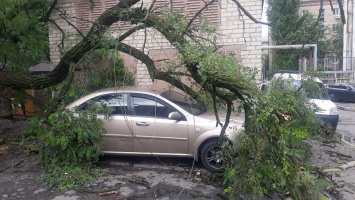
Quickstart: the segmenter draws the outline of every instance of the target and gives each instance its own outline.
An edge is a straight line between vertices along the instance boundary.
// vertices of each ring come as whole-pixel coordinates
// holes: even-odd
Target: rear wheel
[[[223,170],[221,156],[221,148],[216,139],[215,141],[211,141],[206,143],[202,148],[201,153],[201,160],[205,168],[210,171],[215,172],[222,172]]]

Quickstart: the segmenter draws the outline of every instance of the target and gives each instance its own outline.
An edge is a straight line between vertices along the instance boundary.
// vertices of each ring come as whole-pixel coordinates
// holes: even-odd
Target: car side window
[[[331,88],[340,89],[345,89],[347,88],[341,85],[330,85],[327,87]]]
[[[127,114],[128,110],[127,101],[127,94],[117,94],[111,93],[113,94],[108,94],[102,95],[98,97],[93,98],[82,104],[81,108],[85,110],[86,109],[88,109],[90,105],[95,105],[100,107],[109,109],[110,110],[112,115],[122,115]],[[103,110],[99,109],[98,114],[103,114]]]
[[[168,115],[175,110],[172,109],[158,102],[151,99],[146,98],[142,97],[133,97],[132,99],[134,107],[135,114],[136,116],[151,117],[164,118],[168,118]]]

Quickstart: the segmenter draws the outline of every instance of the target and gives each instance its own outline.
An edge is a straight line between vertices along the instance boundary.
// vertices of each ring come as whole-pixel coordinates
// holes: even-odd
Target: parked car
[[[316,116],[317,116],[329,124],[335,130],[336,130],[339,119],[339,115],[338,113],[337,106],[331,101],[323,83],[319,78],[315,77],[314,80],[317,83],[321,90],[321,94],[319,96],[317,95],[308,95],[309,101],[315,104],[318,108],[315,112]],[[296,86],[296,87],[300,87],[301,85],[302,78],[302,74],[296,71],[292,71],[286,70],[284,71],[282,70],[276,73],[275,73],[271,81],[274,81],[278,79],[284,80],[288,80],[289,83]]]
[[[346,83],[335,83],[333,84],[328,84],[326,88],[331,100],[334,101],[355,102],[355,90],[354,86],[351,85]]]
[[[103,113],[97,113],[97,116],[103,121],[106,132],[100,136],[104,144],[103,150],[103,154],[126,155],[188,157],[192,157],[196,160],[200,160],[207,170],[214,171],[222,171],[220,153],[219,155],[220,147],[218,143],[221,128],[216,126],[214,121],[203,117],[204,110],[201,110],[195,103],[187,101],[185,95],[180,94],[172,90],[160,91],[148,89],[130,88],[113,88],[94,92],[77,100],[65,107],[73,111],[77,109],[87,109],[89,105],[93,104],[109,107],[113,110],[111,117],[105,119]],[[240,129],[242,124],[237,125],[230,125],[227,132],[229,142],[233,142],[235,138],[236,132]]]

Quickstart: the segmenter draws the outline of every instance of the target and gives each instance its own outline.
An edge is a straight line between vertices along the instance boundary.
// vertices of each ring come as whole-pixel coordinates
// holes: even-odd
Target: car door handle
[[[149,126],[150,124],[146,122],[136,122],[136,125],[139,126]]]

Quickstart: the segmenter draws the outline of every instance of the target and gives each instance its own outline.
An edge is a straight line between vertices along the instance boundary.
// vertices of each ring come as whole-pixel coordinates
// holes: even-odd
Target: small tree
[[[267,12],[268,19],[272,25],[271,32],[271,37],[276,45],[308,44],[314,44],[323,39],[324,35],[320,34],[325,30],[322,30],[322,24],[314,18],[314,16],[309,13],[306,13],[301,16],[299,14],[299,0],[288,0],[282,1],[272,0],[268,0],[269,6]],[[292,49],[288,50],[275,50],[273,56],[273,69],[277,70],[282,69],[299,70],[299,58],[306,56],[309,54],[307,50],[297,50]],[[323,52],[322,48],[318,48],[319,52]]]

